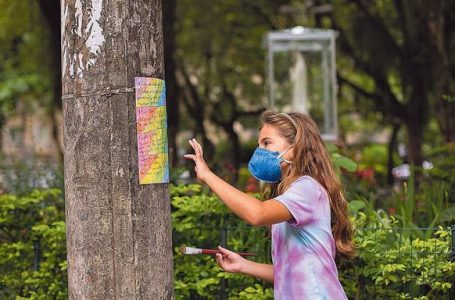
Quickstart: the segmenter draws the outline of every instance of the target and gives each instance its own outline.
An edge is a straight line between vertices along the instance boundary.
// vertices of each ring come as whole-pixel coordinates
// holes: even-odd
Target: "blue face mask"
[[[248,168],[253,177],[259,180],[270,183],[276,183],[280,181],[282,175],[280,163],[284,161],[290,164],[290,162],[282,158],[282,157],[290,148],[281,153],[268,150],[264,148],[260,148],[258,147],[253,154],[248,164]]]

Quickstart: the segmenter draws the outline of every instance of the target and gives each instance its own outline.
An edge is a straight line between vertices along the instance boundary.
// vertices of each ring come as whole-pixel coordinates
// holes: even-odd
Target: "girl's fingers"
[[[194,137],[192,140],[192,142],[194,146],[195,154],[198,156],[202,156],[201,149],[199,144]]]
[[[196,139],[194,139],[195,144],[197,149],[198,149],[200,155],[202,156],[203,154],[203,149],[202,147]]]
[[[192,147],[195,152],[195,155],[198,156],[202,157],[203,155],[203,151],[202,147],[197,141],[195,138],[193,138],[189,140],[189,143]]]
[[[196,152],[196,148],[192,139],[188,141],[190,142],[189,143],[195,152]]]
[[[220,246],[218,246],[218,250],[220,251],[222,255],[228,255],[232,253],[233,253],[233,252]]]
[[[200,149],[199,148],[195,139],[194,138],[190,140],[189,141],[189,142],[195,152],[195,154],[197,157],[202,156],[201,153]]]
[[[192,154],[186,154],[185,153],[184,158],[194,160],[192,161],[196,161],[196,155]]]
[[[222,254],[218,253],[217,255],[216,253],[216,261],[219,267],[220,267],[224,270],[225,270],[227,266],[226,265],[226,261],[225,263],[224,258]]]
[[[195,143],[195,139],[191,139],[190,138],[189,143],[195,152],[195,155],[198,156],[198,148],[196,144]]]

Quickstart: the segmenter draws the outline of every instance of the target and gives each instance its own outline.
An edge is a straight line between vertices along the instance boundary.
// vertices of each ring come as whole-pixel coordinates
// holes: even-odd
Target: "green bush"
[[[450,195],[449,202],[455,205],[455,145],[454,143],[450,143],[444,146],[432,148],[429,154],[429,159],[433,164],[433,168],[429,170],[429,175],[430,173],[432,179],[445,183],[448,187],[448,195]]]
[[[356,230],[357,257],[352,261],[339,260],[339,277],[350,299],[365,299],[374,294],[377,298],[438,299],[446,296],[455,279],[455,263],[449,261],[451,233],[442,227],[433,231],[423,231],[414,227],[403,228],[401,220],[375,209],[368,200],[355,200],[350,203],[350,211]],[[199,185],[171,185],[174,257],[175,299],[219,299],[221,293],[226,292],[230,299],[273,299],[272,285],[247,276],[222,272],[212,256],[202,255],[191,256],[179,254],[178,247],[183,245],[215,249],[219,245],[227,245],[231,250],[253,252],[258,254],[254,259],[260,262],[270,262],[270,241],[267,229],[251,227],[235,216],[207,189]],[[24,196],[0,195],[0,299],[67,299],[67,287],[64,210],[64,203],[61,191],[53,189],[32,192]]]
[[[450,261],[450,254],[451,236],[449,228],[440,227],[436,230],[424,230],[410,227],[402,228],[398,220],[382,211],[376,211],[358,201],[354,201],[350,204],[353,215],[352,219],[356,228],[355,240],[357,247],[357,256],[353,261],[340,261],[340,279],[351,299],[367,299],[370,294],[379,299],[390,297],[394,299],[441,299],[448,296],[449,290],[455,280],[455,263]]]
[[[192,246],[200,248],[215,248],[219,245],[224,245],[235,251],[245,251],[257,253],[256,261],[263,262],[270,262],[269,250],[270,242],[266,236],[268,231],[264,228],[253,228],[235,216],[223,205],[219,199],[201,186],[195,184],[182,186],[171,186],[172,208],[172,220],[174,228],[173,243],[175,249],[174,262],[175,291],[176,299],[220,299],[220,293],[228,293],[230,299],[273,299],[271,285],[243,275],[227,273],[217,266],[214,257],[202,255],[183,255],[178,252],[179,246]]]
[[[36,190],[27,195],[19,196],[8,194],[0,195],[0,299],[10,299],[16,297],[16,299],[67,299],[66,251],[64,213],[64,201],[60,190],[56,189],[50,190]]]

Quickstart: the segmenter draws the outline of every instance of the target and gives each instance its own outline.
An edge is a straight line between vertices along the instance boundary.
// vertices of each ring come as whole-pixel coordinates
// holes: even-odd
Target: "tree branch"
[[[200,97],[196,87],[191,83],[190,77],[184,65],[180,63],[180,72],[183,78],[184,84],[188,92],[187,97],[188,95],[187,100],[192,99],[193,102],[192,106],[192,110],[195,114],[193,115],[196,117],[200,117],[204,118],[205,112],[203,102]]]
[[[253,4],[256,2],[252,1],[246,0],[242,0],[240,1],[243,7],[245,7],[261,18],[272,30],[276,30],[278,29],[269,16],[262,10],[260,6]]]
[[[240,111],[237,112],[239,116],[255,116],[260,114],[266,110],[266,108],[262,107],[258,108],[253,110],[243,111],[244,110]]]
[[[337,23],[334,19],[332,14],[329,17],[332,23],[332,28],[340,32],[340,40],[345,49],[349,54],[355,61],[359,68],[367,74],[374,80],[378,90],[381,92],[376,94],[381,103],[377,105],[378,109],[383,107],[385,104],[388,111],[395,117],[404,120],[405,118],[405,109],[404,104],[400,103],[392,91],[391,87],[387,80],[386,75],[379,70],[371,68],[367,62],[363,60],[351,44],[347,36],[344,31]]]
[[[401,57],[403,56],[403,52],[401,48],[393,36],[390,32],[387,27],[381,20],[379,17],[371,12],[368,7],[363,1],[364,0],[353,0],[353,1],[356,5],[371,21],[373,25],[375,25],[376,29],[384,35],[388,40],[388,42],[400,56]]]
[[[373,99],[377,100],[377,94],[376,94],[369,92],[362,88],[358,85],[349,80],[338,73],[337,74],[337,78],[340,83],[341,84],[345,84],[352,88],[353,89],[359,94],[367,98]],[[378,103],[376,104],[380,104],[382,103]]]

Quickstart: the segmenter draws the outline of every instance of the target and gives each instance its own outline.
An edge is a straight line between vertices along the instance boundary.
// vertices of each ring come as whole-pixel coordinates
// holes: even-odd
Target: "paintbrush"
[[[215,249],[204,249],[191,247],[181,246],[179,249],[180,253],[188,255],[205,254],[214,255],[218,253],[222,253],[219,250]],[[242,256],[254,256],[257,254],[251,253],[240,252],[236,254],[238,254]]]

